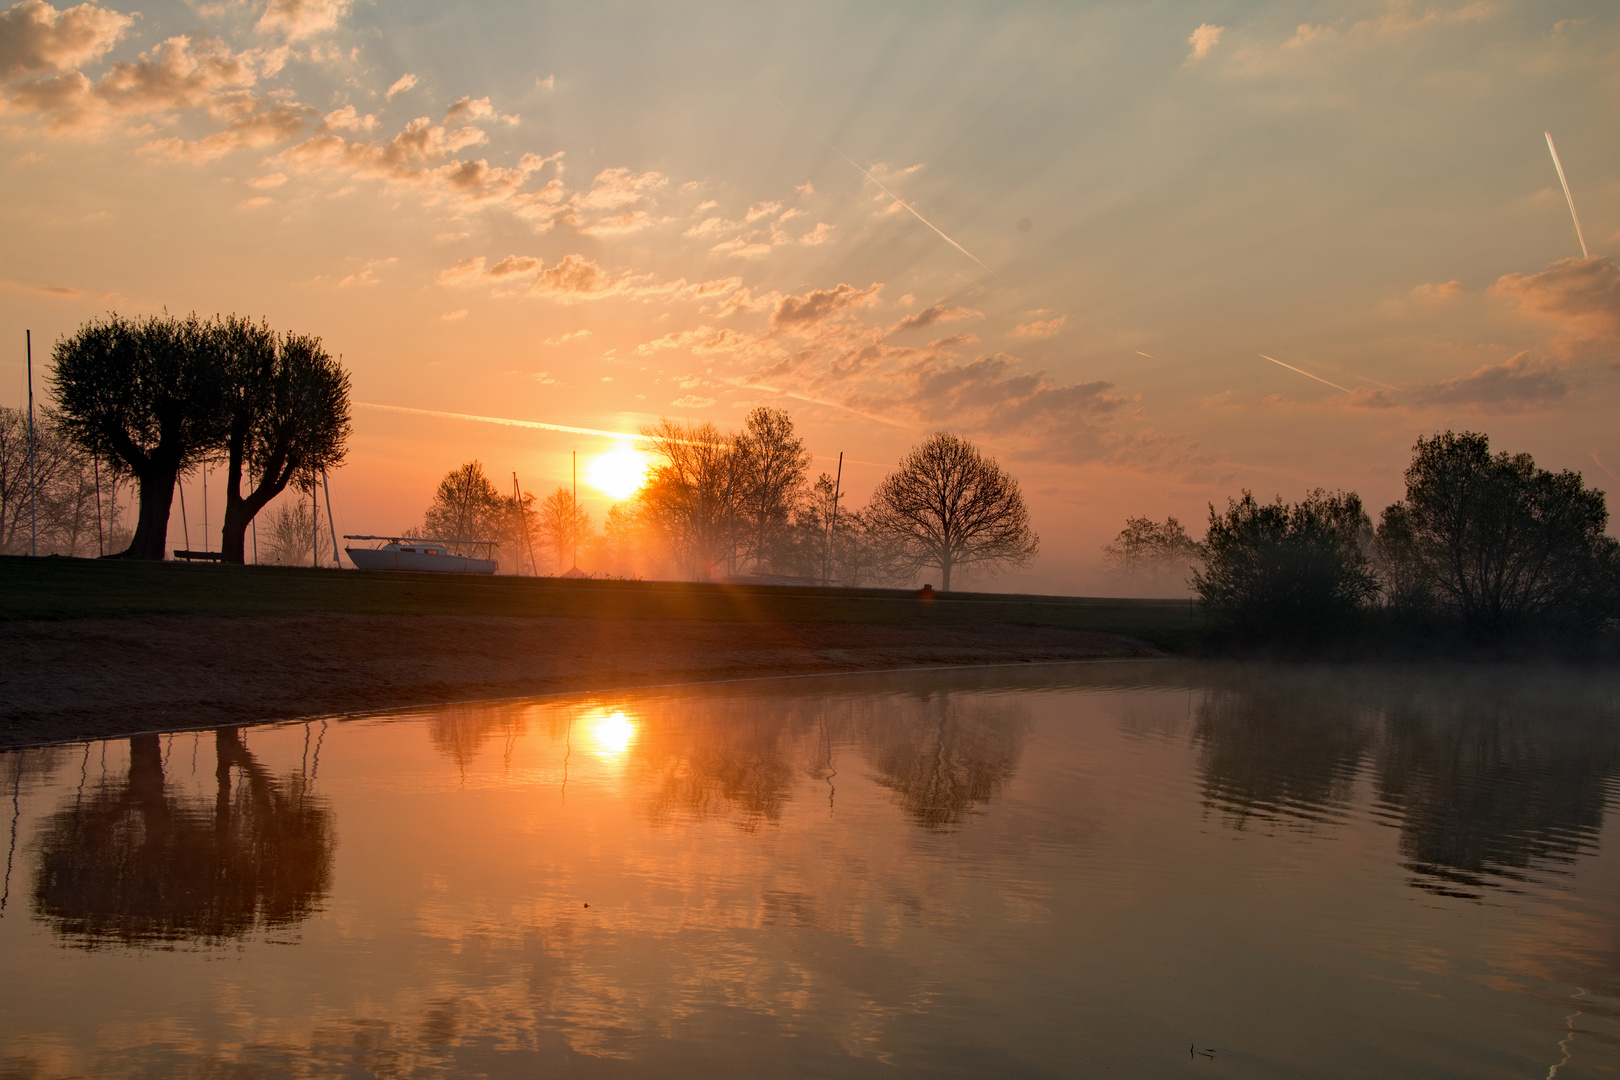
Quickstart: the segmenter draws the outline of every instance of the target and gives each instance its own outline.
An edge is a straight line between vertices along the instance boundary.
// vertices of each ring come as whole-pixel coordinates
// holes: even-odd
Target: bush
[[[1350,627],[1379,590],[1367,554],[1373,527],[1355,493],[1328,494],[1319,488],[1301,502],[1260,504],[1248,490],[1221,515],[1211,505],[1203,571],[1194,571],[1194,587],[1212,622],[1238,637],[1253,640],[1318,642]]]
[[[1603,492],[1584,487],[1580,473],[1538,470],[1529,454],[1490,453],[1487,435],[1448,432],[1418,441],[1406,477],[1406,499],[1385,509],[1377,536],[1380,570],[1392,598],[1408,609],[1422,609],[1456,618],[1475,632],[1497,637],[1537,627],[1594,628],[1616,611],[1620,544],[1603,534],[1609,520]]]

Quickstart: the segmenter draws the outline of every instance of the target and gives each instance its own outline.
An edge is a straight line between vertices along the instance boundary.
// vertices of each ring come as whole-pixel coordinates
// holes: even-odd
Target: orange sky
[[[33,329],[41,367],[51,342],[100,311],[239,312],[322,337],[353,371],[356,402],[632,433],[661,416],[735,426],[754,403],[788,408],[826,471],[844,451],[846,484],[857,504],[911,443],[941,427],[978,439],[1023,480],[1044,554],[1004,586],[1059,591],[1099,589],[1098,550],[1133,512],[1193,522],[1242,486],[1295,499],[1317,484],[1358,489],[1375,512],[1394,498],[1415,436],[1448,427],[1489,431],[1499,445],[1611,485],[1620,452],[1612,421],[1620,327],[1620,148],[1614,142],[1620,21],[1605,3],[1097,4],[940,9],[935,5],[642,5],[601,10],[289,0],[58,8],[31,0],[0,12],[0,170],[7,255],[0,295],[0,402],[23,400],[22,330]],[[568,478],[569,452],[600,453],[612,439],[360,407],[348,464],[332,477],[340,531],[383,532],[417,521],[439,475],[470,458],[540,494]],[[1542,134],[1557,138],[1591,257],[1582,253]],[[188,490],[188,515],[200,530],[201,493]],[[584,490],[597,521],[611,500]]]

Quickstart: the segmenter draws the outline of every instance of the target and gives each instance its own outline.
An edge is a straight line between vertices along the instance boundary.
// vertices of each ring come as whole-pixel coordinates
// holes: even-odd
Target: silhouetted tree
[[[131,544],[119,557],[158,560],[164,558],[169,515],[178,476],[221,446],[226,432],[221,369],[208,348],[204,324],[194,315],[181,319],[166,315],[136,320],[113,314],[102,320],[93,320],[55,345],[50,383],[56,402],[56,414],[66,435],[87,454],[108,463],[115,475],[131,475],[139,482],[139,517]]]
[[[1603,534],[1609,517],[1603,492],[1585,487],[1579,472],[1538,470],[1529,454],[1490,453],[1487,435],[1447,432],[1416,442],[1412,463],[1406,473],[1406,499],[1385,509],[1378,534],[1381,562],[1393,588],[1415,605],[1431,602],[1478,630],[1498,635],[1537,621],[1590,625],[1615,610],[1620,544]]]
[[[1371,542],[1372,527],[1356,493],[1328,494],[1319,488],[1299,504],[1259,504],[1248,490],[1221,515],[1211,504],[1204,570],[1194,572],[1194,584],[1205,610],[1215,622],[1242,637],[1317,640],[1345,627],[1378,591],[1365,549]]]
[[[257,513],[297,478],[310,491],[322,471],[342,462],[349,430],[349,376],[316,337],[294,334],[276,335],[267,326],[232,316],[208,326],[205,333],[223,370],[224,399],[228,420],[225,448],[227,460],[226,497],[221,549],[225,562],[245,562],[245,532]],[[251,486],[245,495],[240,489],[245,474]]]
[[[940,569],[943,589],[950,590],[954,570],[964,567],[992,570],[1025,565],[1038,551],[1038,539],[1029,526],[1029,515],[1016,480],[964,438],[940,431],[912,450],[873,493],[867,514],[872,529],[892,543],[896,564],[913,574],[926,566]]]
[[[544,545],[551,550],[555,557],[556,571],[560,573],[573,564],[579,546],[587,540],[591,531],[591,521],[589,513],[575,501],[572,491],[560,486],[539,506],[539,526]]]
[[[644,524],[666,548],[681,574],[695,580],[706,580],[728,567],[733,556],[738,487],[733,441],[723,436],[713,424],[685,425],[666,420],[643,430],[646,451],[655,459],[638,499]]]
[[[509,501],[503,498],[487,477],[480,462],[474,460],[448,472],[439,484],[432,501],[425,513],[423,527],[429,538],[450,541],[491,540],[500,533],[504,518],[510,516]],[[466,553],[476,554],[469,546]]]
[[[1175,517],[1169,517],[1162,525],[1146,517],[1131,517],[1114,541],[1103,548],[1105,563],[1113,575],[1132,584],[1156,588],[1177,587],[1184,590],[1190,582],[1190,575],[1202,561],[1203,550]]]
[[[741,433],[735,438],[731,482],[743,557],[751,562],[756,572],[777,568],[776,561],[787,552],[792,515],[804,487],[806,469],[810,460],[802,439],[796,435],[787,411],[760,406],[750,411]]]

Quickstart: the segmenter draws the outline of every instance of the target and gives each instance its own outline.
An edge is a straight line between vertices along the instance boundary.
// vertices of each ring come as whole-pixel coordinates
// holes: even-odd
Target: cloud
[[[1066,322],[1067,316],[1063,315],[1051,320],[1034,321],[1030,323],[1017,325],[1013,330],[1009,332],[1009,336],[1016,338],[1035,340],[1050,338],[1059,333]]]
[[[549,346],[561,345],[570,341],[577,340],[592,336],[592,330],[582,328],[578,330],[543,340],[542,344]]]
[[[499,295],[533,295],[566,302],[602,298],[627,292],[631,284],[627,278],[614,278],[592,260],[579,254],[569,254],[550,267],[541,259],[529,256],[511,255],[486,268],[486,259],[480,256],[460,260],[439,274],[437,284],[456,287],[484,284],[494,286]]]
[[[824,222],[818,222],[816,226],[812,231],[801,236],[798,241],[801,245],[812,246],[818,246],[830,241],[834,226]]]
[[[299,40],[336,28],[339,21],[348,12],[349,0],[268,0],[267,7],[255,27],[261,33],[280,33],[289,41]]]
[[[244,182],[247,186],[257,189],[268,189],[277,187],[286,183],[287,179],[285,174],[277,172],[263,176],[252,178]]]
[[[485,160],[447,160],[453,153],[487,141],[487,134],[475,127],[450,128],[433,124],[428,117],[418,117],[387,142],[349,141],[334,133],[324,132],[286,150],[281,157],[289,166],[306,172],[330,171],[351,174],[419,188],[432,199],[446,199],[459,208],[475,205],[504,203],[520,216],[538,220],[542,230],[569,214],[568,193],[556,179],[538,191],[523,190],[528,178],[562,156],[525,154],[515,166],[492,166]]]
[[[0,287],[64,299],[71,299],[85,295],[83,291],[72,287],[44,285],[6,280],[0,280]]]
[[[418,82],[418,76],[413,73],[406,73],[397,79],[388,89],[385,93],[385,99],[391,101],[399,95],[407,92],[416,86]]]
[[[841,282],[833,289],[812,291],[802,296],[787,295],[778,304],[770,319],[772,329],[802,332],[851,309],[868,306],[875,302],[883,286],[878,282],[863,290]]]
[[[973,317],[982,317],[982,312],[966,307],[953,305],[946,301],[942,301],[926,309],[904,318],[891,329],[890,333],[926,328],[941,324]]]
[[[1188,61],[1205,58],[1218,43],[1225,27],[1205,23],[1198,26],[1189,37],[1188,41],[1192,48],[1187,57]]]
[[[264,105],[247,91],[257,82],[265,55],[252,50],[236,53],[219,40],[211,39],[195,43],[185,36],[169,38],[133,61],[115,65],[96,83],[78,71],[13,84],[8,104],[17,110],[37,112],[50,118],[49,129],[54,134],[91,131],[102,127],[114,116],[158,114],[202,107],[214,116],[243,117]]]
[[[782,208],[782,203],[778,201],[756,203],[749,208],[745,215],[746,223],[752,223],[760,219],[774,214]]]
[[[379,283],[375,273],[378,268],[390,265],[399,261],[398,256],[385,258],[368,260],[364,263],[361,270],[346,276],[337,282],[339,289],[353,285],[373,285]]]
[[[618,214],[599,218],[587,225],[582,226],[578,230],[582,235],[593,236],[622,235],[640,230],[655,224],[654,220],[646,210],[633,210]]]
[[[118,42],[133,23],[131,16],[86,3],[60,11],[42,0],[23,0],[0,14],[0,82],[36,72],[65,71],[99,59]]]
[[[536,82],[536,87],[549,92],[555,89],[555,79],[554,75],[549,75],[542,79],[537,77]]]
[[[289,140],[303,128],[307,119],[315,114],[315,110],[299,105],[273,105],[256,113],[231,120],[224,129],[200,140],[188,141],[173,137],[149,142],[140,147],[143,152],[158,152],[177,160],[200,162],[211,160],[238,149],[260,148]]]
[[[446,111],[445,123],[464,123],[487,118],[513,125],[520,123],[520,116],[499,113],[491,104],[489,96],[477,99],[463,97],[451,105]]]
[[[358,131],[369,132],[378,126],[377,116],[370,114],[360,116],[355,106],[351,104],[328,113],[323,118],[323,130],[334,131]]]
[[[1417,389],[1412,393],[1415,399],[1426,404],[1476,405],[1493,412],[1520,412],[1562,401],[1569,396],[1571,388],[1561,375],[1561,368],[1547,360],[1536,360],[1527,352],[1521,352],[1502,364],[1483,366],[1471,373]]]
[[[1559,260],[1538,274],[1504,274],[1491,288],[1491,294],[1513,301],[1521,311],[1553,322],[1570,341],[1565,344],[1592,342],[1611,347],[1620,343],[1620,267],[1607,256]]]
[[[443,321],[458,321],[466,318],[468,314],[468,309],[463,308],[443,313],[439,318]]]
[[[590,189],[579,201],[582,208],[592,210],[616,210],[632,206],[667,184],[668,178],[657,172],[649,172],[637,174],[626,168],[618,167],[604,170],[596,176]]]
[[[741,351],[755,342],[754,337],[726,328],[719,329],[706,325],[702,325],[693,330],[673,332],[637,347],[636,352],[640,355],[650,355],[659,351],[684,350],[700,356],[714,355]]]
[[[706,408],[715,404],[717,399],[709,397],[701,397],[689,394],[671,402],[671,406],[679,408]]]

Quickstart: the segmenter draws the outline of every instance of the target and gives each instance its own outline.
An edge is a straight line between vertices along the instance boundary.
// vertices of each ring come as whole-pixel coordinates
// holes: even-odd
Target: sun
[[[586,466],[585,479],[590,486],[615,499],[622,499],[634,494],[644,484],[648,464],[646,456],[630,446],[621,446],[615,449],[595,455]]]

